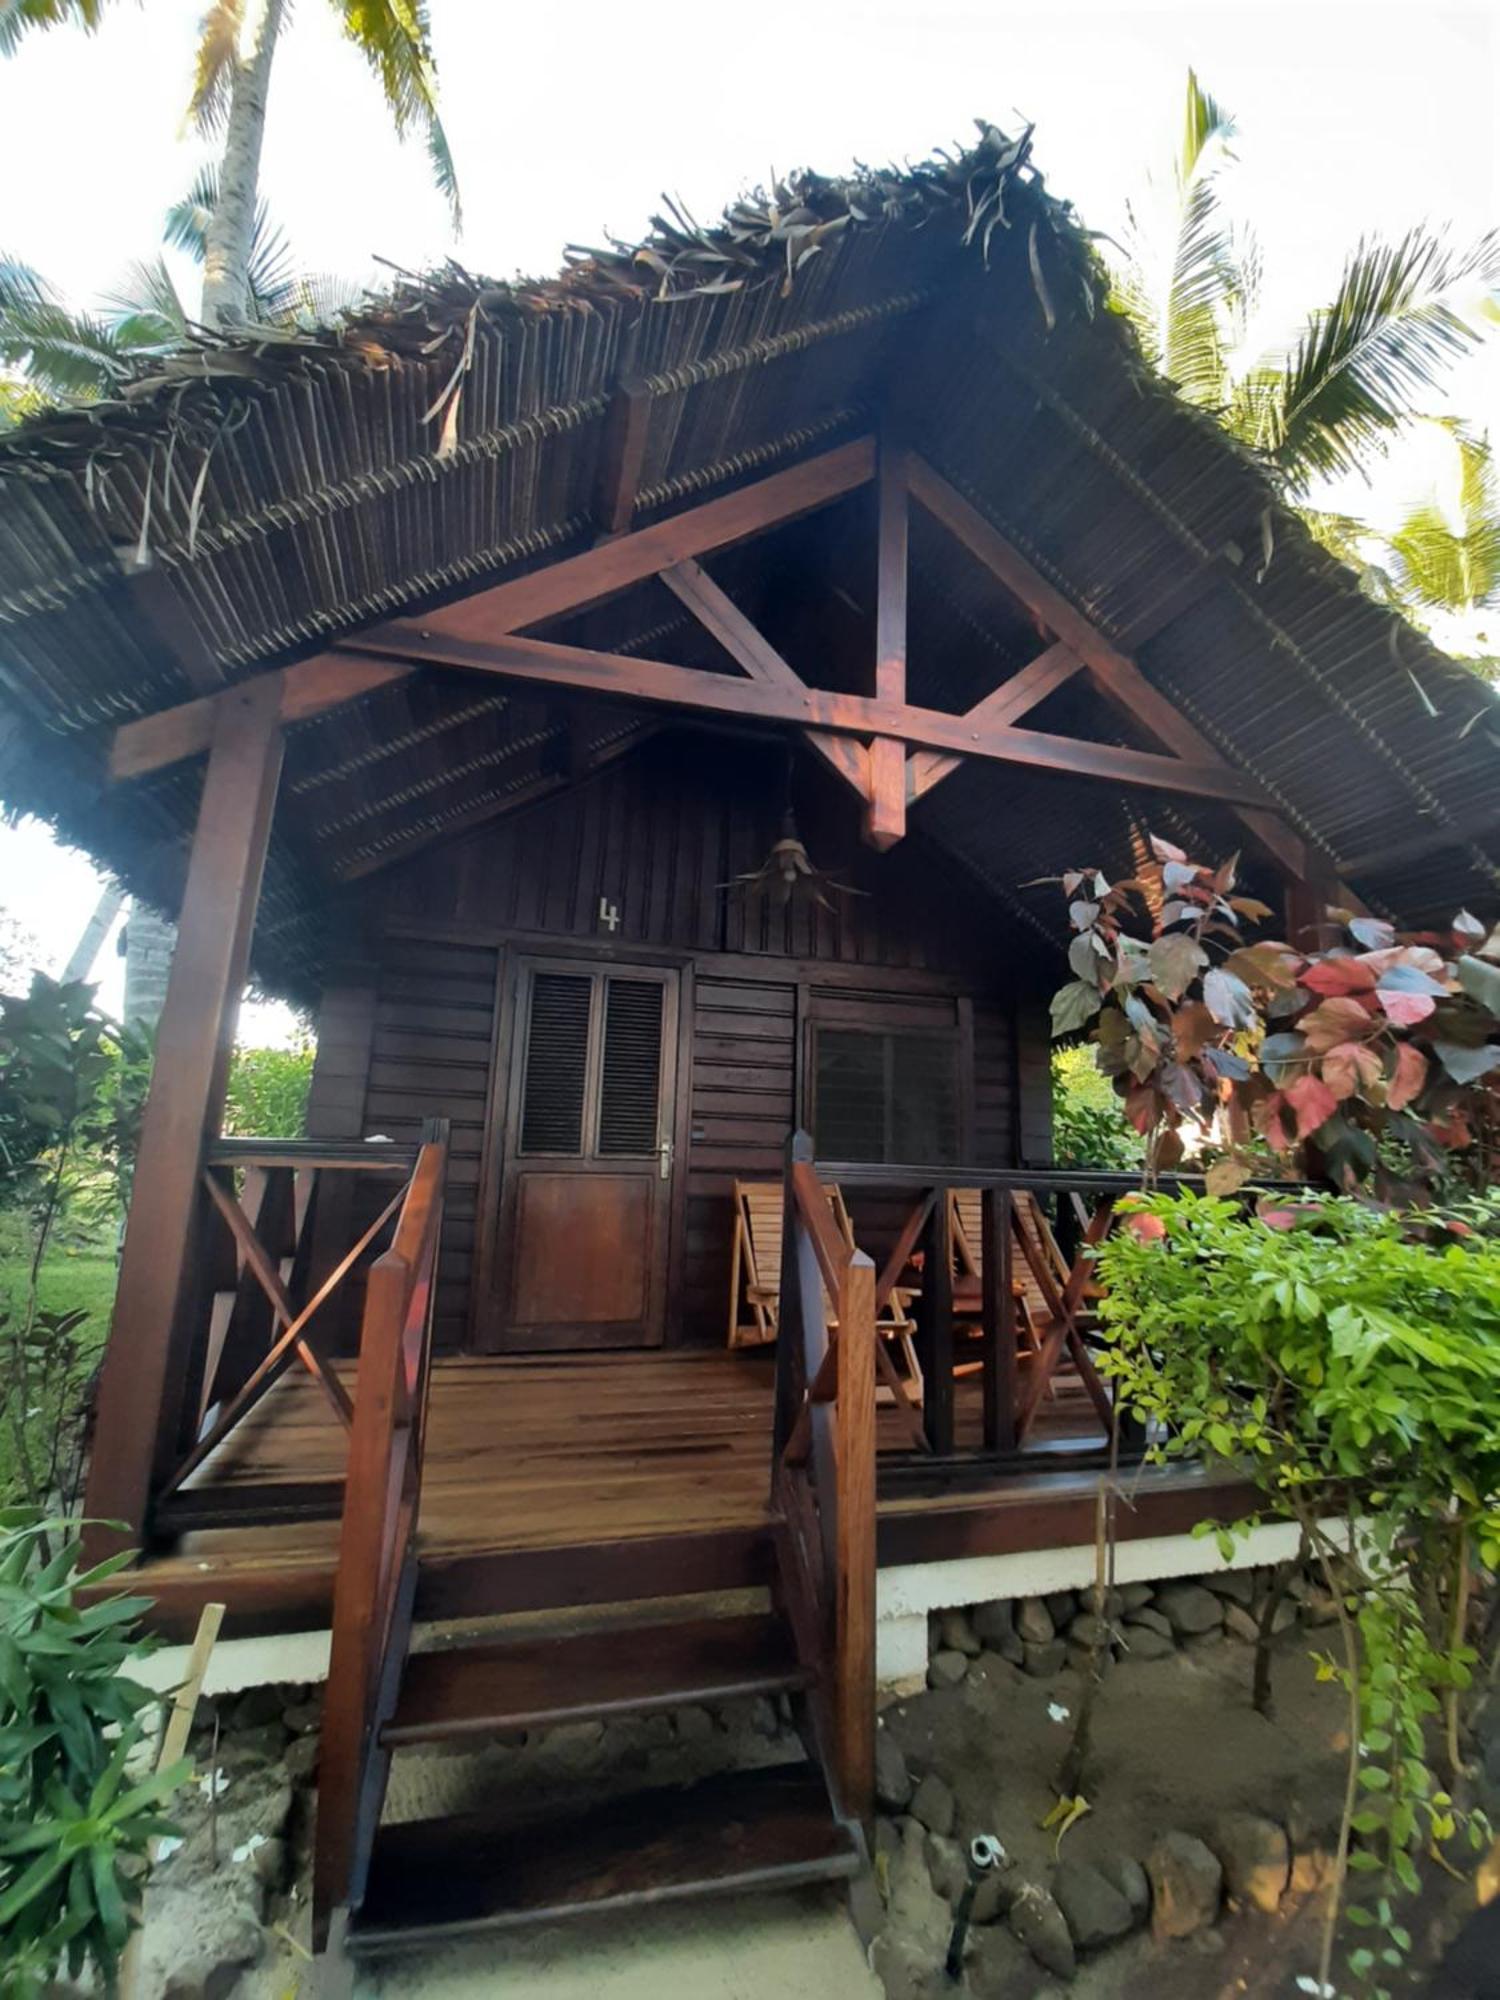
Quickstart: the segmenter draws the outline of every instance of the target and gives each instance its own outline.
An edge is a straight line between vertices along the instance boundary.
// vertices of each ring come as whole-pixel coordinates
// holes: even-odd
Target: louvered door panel
[[[595,984],[591,977],[538,972],[532,983],[525,1038],[524,1085],[520,1147],[522,1153],[578,1155],[583,1151],[584,1121],[591,1015]]]
[[[606,979],[597,1150],[602,1157],[655,1154],[658,1144],[663,990],[660,983],[612,978]]]

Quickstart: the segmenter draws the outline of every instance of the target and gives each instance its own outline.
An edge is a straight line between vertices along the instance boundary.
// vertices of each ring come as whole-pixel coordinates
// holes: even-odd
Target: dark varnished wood
[[[779,1887],[854,1875],[861,1863],[854,1841],[833,1819],[821,1779],[803,1766],[727,1774],[689,1788],[650,1790],[550,1822],[493,1813],[383,1828],[375,1847],[364,1906],[350,1932],[350,1950],[367,1953],[568,1916],[745,1889]]]
[[[945,480],[920,458],[912,459],[911,486],[914,496],[1010,591],[1085,662],[1096,688],[1114,705],[1125,710],[1163,746],[1188,761],[1231,768],[1208,738],[1170,701],[1151,685],[1134,661],[1037,571],[1034,565]],[[1234,800],[1242,822],[1282,869],[1299,880],[1307,873],[1307,850],[1299,835],[1265,802],[1243,794]]]
[[[728,545],[831,502],[868,481],[874,472],[874,441],[861,439],[714,499],[691,506],[666,519],[477,594],[413,622],[412,629],[468,636],[512,632],[607,597],[688,558]],[[336,649],[261,677],[274,687],[274,701],[284,722],[303,721],[411,672],[411,667],[361,651],[361,640],[383,639],[403,628],[399,620],[357,635]],[[116,780],[137,777],[208,748],[220,697],[206,696],[121,726],[112,742],[110,770]]]
[[[362,635],[360,644],[377,653],[416,665],[435,665],[537,685],[573,688],[598,697],[669,708],[688,713],[873,737],[1101,781],[1250,804],[1265,803],[1260,781],[1218,759],[1191,761],[957,716],[917,706],[805,687],[802,691],[634,656],[510,635],[476,640],[399,622]]]
[[[662,572],[662,581],[753,680],[800,692],[804,684],[798,675],[718,585],[691,559]],[[864,801],[870,796],[871,752],[859,741],[809,729],[804,739],[834,773]]]
[[[605,1627],[562,1638],[521,1639],[413,1655],[408,1661],[396,1712],[382,1734],[388,1747],[488,1733],[804,1688],[808,1679],[781,1619],[765,1615]]]
[[[908,496],[905,453],[882,438],[877,471],[876,628],[873,694],[878,702],[890,706],[905,706],[907,696]],[[862,823],[865,840],[879,849],[887,849],[906,834],[906,744],[892,736],[875,737],[870,749],[870,792]]]
[[[276,689],[254,683],[217,698],[212,744],[157,1044],[159,1050],[138,1147],[133,1196],[97,1406],[97,1438],[88,1483],[87,1512],[94,1522],[122,1521],[126,1542],[139,1540],[146,1522],[153,1482],[166,1474],[176,1453],[190,1386],[185,1294],[193,1270],[201,1154],[219,1125],[240,994],[243,987],[282,756],[282,730]],[[90,1540],[101,1549],[113,1538],[113,1531],[96,1527]]]

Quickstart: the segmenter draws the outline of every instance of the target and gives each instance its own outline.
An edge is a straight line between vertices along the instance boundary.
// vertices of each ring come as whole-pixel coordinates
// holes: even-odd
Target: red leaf
[[[1170,862],[1185,863],[1187,858],[1185,852],[1175,845],[1154,835],[1149,836],[1150,846],[1157,860],[1164,863]]]
[[[1419,1095],[1426,1082],[1428,1067],[1427,1059],[1421,1051],[1412,1044],[1401,1044],[1396,1051],[1395,1068],[1387,1093],[1387,1108],[1399,1111]]]
[[[1257,1210],[1258,1218],[1267,1226],[1273,1229],[1285,1231],[1296,1227],[1299,1217],[1294,1209],[1262,1207]]]
[[[1357,998],[1346,996],[1325,998],[1319,1006],[1298,1020],[1297,1028],[1305,1035],[1311,1054],[1323,1054],[1345,1041],[1366,1039],[1376,1025],[1372,1012]]]
[[[1379,1004],[1389,1019],[1398,1026],[1410,1028],[1417,1025],[1435,1012],[1436,1000],[1429,994],[1379,988],[1376,995]]]
[[[1124,1216],[1124,1227],[1142,1241],[1157,1241],[1165,1238],[1167,1231],[1163,1218],[1151,1213],[1135,1212]]]
[[[1291,1150],[1294,1140],[1283,1121],[1282,1115],[1287,1100],[1281,1091],[1275,1091],[1252,1106],[1252,1122],[1274,1151],[1285,1153]]]
[[[1148,1134],[1156,1122],[1158,1113],[1158,1100],[1156,1092],[1147,1086],[1137,1085],[1127,1092],[1125,1100],[1125,1110],[1128,1121],[1143,1135]]]
[[[1296,1138],[1301,1141],[1320,1128],[1336,1111],[1338,1101],[1333,1092],[1320,1077],[1310,1074],[1299,1078],[1287,1086],[1283,1094],[1296,1113]]]
[[[1299,984],[1322,996],[1342,996],[1375,989],[1377,971],[1365,962],[1355,957],[1328,957],[1311,961],[1300,975]]]
[[[1338,1101],[1357,1093],[1367,1096],[1381,1082],[1383,1074],[1381,1059],[1374,1049],[1365,1044],[1346,1042],[1338,1045],[1323,1058],[1320,1075]]]

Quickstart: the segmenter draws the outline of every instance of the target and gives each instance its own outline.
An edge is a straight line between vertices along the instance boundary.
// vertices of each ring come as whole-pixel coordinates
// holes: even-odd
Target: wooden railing
[[[983,1428],[973,1447],[997,1458],[1013,1458],[1033,1443],[1064,1375],[1068,1391],[1101,1448],[1110,1438],[1114,1417],[1111,1394],[1096,1365],[1090,1335],[1099,1292],[1092,1256],[1112,1228],[1116,1201],[1141,1185],[1134,1175],[1080,1172],[886,1166],[818,1162],[817,1177],[840,1185],[858,1223],[861,1195],[900,1195],[907,1205],[905,1219],[881,1265],[874,1294],[878,1313],[897,1287],[915,1295],[916,1347],[923,1375],[923,1439],[930,1453],[947,1458],[958,1450],[955,1387],[958,1369],[978,1370]]]
[[[777,1350],[772,1486],[784,1595],[801,1656],[813,1672],[813,1717],[836,1808],[848,1821],[867,1822],[873,1813],[875,1700],[875,1516],[876,1384],[881,1358],[875,1323],[875,1270],[870,1258],[843,1241],[812,1163],[811,1142],[800,1132],[790,1142],[785,1182],[780,1335]]]
[[[299,1366],[308,1372],[343,1429],[351,1428],[355,1407],[327,1334],[342,1289],[383,1238],[409,1196],[420,1148],[410,1145],[223,1137],[208,1144],[200,1174],[205,1227],[200,1262],[208,1277],[197,1305],[197,1339],[192,1345],[172,1447],[154,1494],[153,1527],[169,1531],[216,1523],[233,1504],[262,1518],[338,1514],[343,1499],[340,1479],[220,1492],[191,1488],[191,1478],[261,1403],[284,1373]],[[395,1190],[355,1237],[354,1190],[372,1179],[397,1178]]]
[[[414,1539],[420,1500],[431,1331],[446,1165],[446,1130],[421,1146],[403,1202],[393,1244],[371,1267],[365,1299],[333,1608],[331,1654],[320,1750],[313,1897],[316,1948],[324,1948],[335,1909],[358,1906],[384,1793],[387,1759],[379,1744],[380,1731],[394,1702],[409,1635],[415,1580]]]

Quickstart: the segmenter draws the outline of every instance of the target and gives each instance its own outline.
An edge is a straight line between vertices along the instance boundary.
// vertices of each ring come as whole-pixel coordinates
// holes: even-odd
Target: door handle
[[[662,1140],[658,1148],[659,1156],[659,1176],[664,1181],[670,1178],[673,1154],[673,1143],[671,1139]]]

